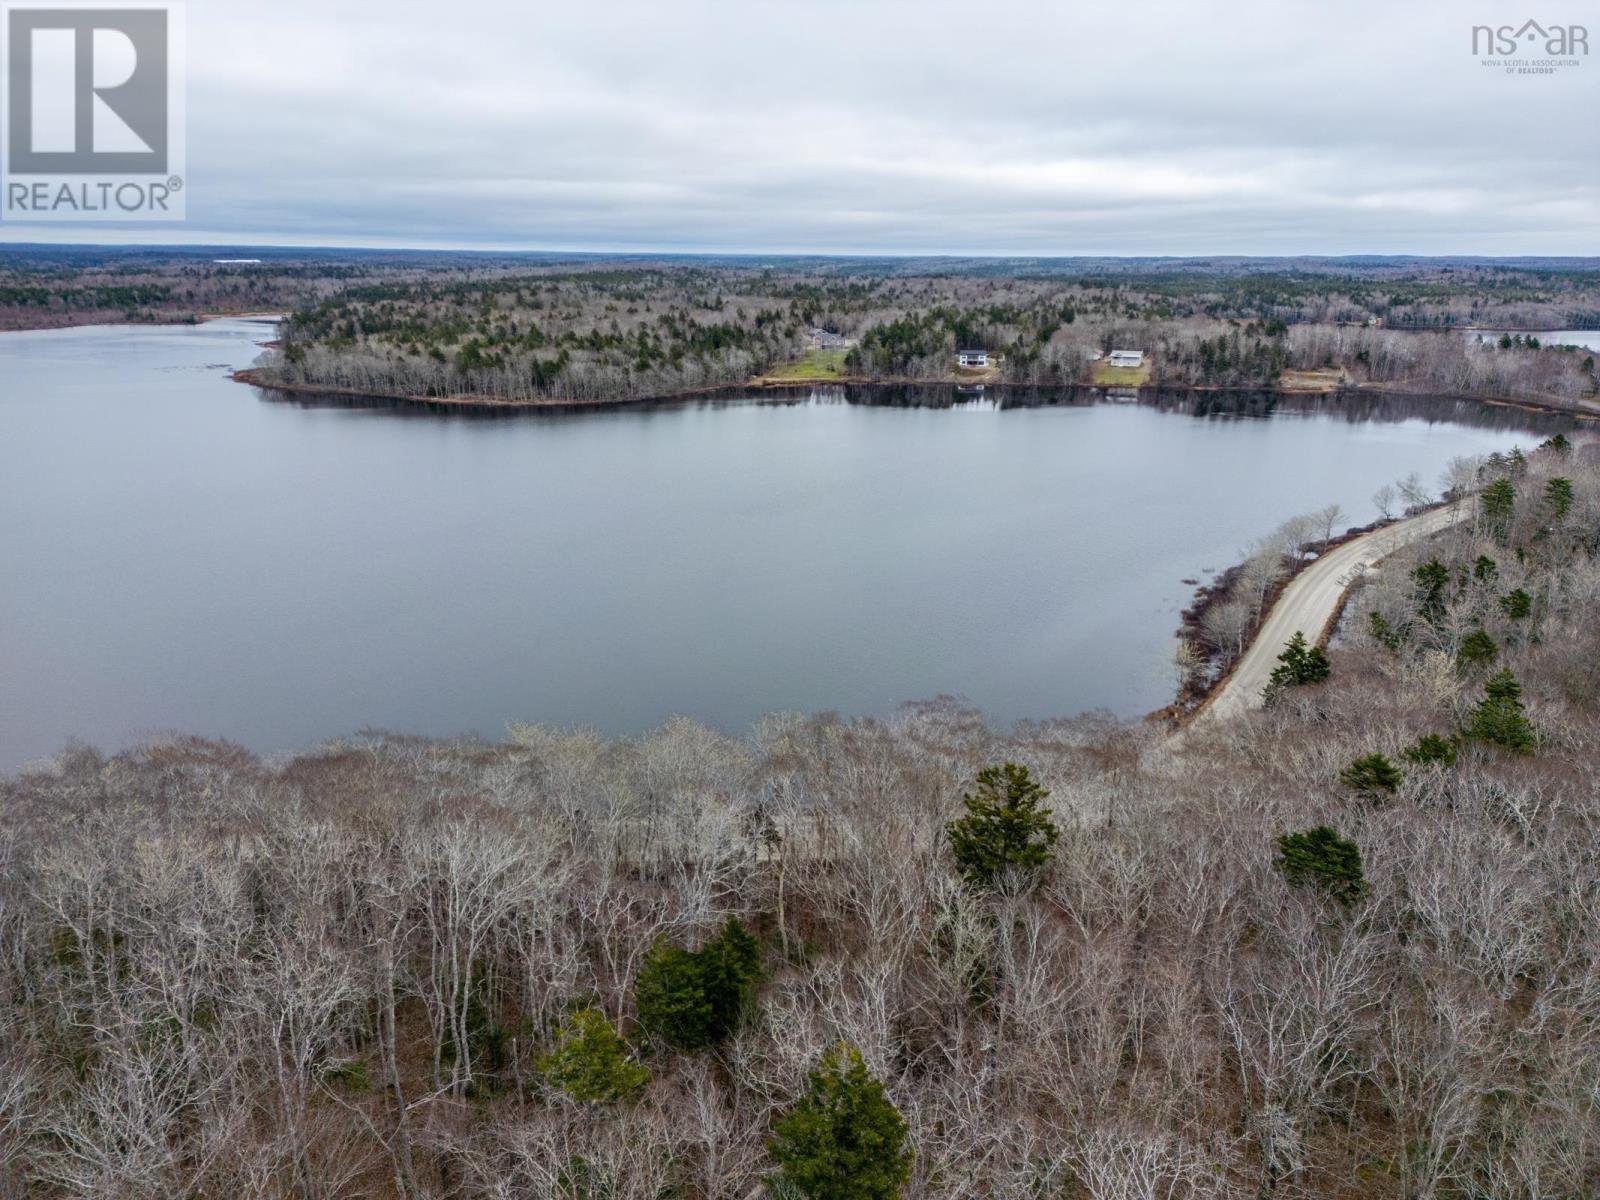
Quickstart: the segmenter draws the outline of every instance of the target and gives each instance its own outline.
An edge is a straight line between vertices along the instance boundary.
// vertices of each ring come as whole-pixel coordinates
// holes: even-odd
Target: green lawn
[[[799,379],[838,378],[845,374],[846,350],[819,350],[811,351],[801,359],[773,368],[765,374],[764,378],[771,380]]]
[[[1104,362],[1094,363],[1093,383],[1102,386],[1141,386],[1148,381],[1151,371],[1149,362],[1139,367],[1114,367]]]

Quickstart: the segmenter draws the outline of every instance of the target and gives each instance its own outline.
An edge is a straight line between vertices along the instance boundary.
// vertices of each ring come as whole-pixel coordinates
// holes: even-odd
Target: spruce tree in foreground
[[[692,952],[660,936],[647,954],[635,982],[635,999],[641,1024],[650,1035],[688,1054],[704,1050],[731,1036],[753,1001],[760,976],[760,947],[754,936],[735,918],[730,916],[717,936]]]
[[[658,937],[646,955],[635,981],[635,999],[640,1025],[650,1037],[687,1053],[699,1052],[711,1044],[712,1005],[705,992],[699,961],[695,954],[674,943],[663,934]]]
[[[1509,669],[1503,669],[1488,680],[1485,687],[1486,696],[1467,718],[1464,731],[1468,737],[1500,745],[1519,753],[1530,753],[1536,748],[1537,734],[1525,714],[1519,684]]]
[[[1269,699],[1284,687],[1302,686],[1326,680],[1332,670],[1326,653],[1322,648],[1308,645],[1304,633],[1297,631],[1279,656],[1279,664],[1272,672],[1265,693]]]
[[[1320,826],[1306,832],[1286,834],[1279,838],[1280,854],[1274,863],[1290,885],[1320,891],[1347,907],[1358,901],[1367,891],[1359,847],[1352,841],[1342,838],[1332,828]]]
[[[539,1060],[538,1067],[550,1081],[574,1100],[586,1103],[614,1103],[625,1098],[649,1081],[649,1071],[629,1058],[626,1044],[600,1010],[590,1006],[574,1014],[562,1023],[554,1051]]]
[[[898,1195],[909,1179],[912,1156],[904,1145],[908,1126],[885,1093],[884,1085],[870,1074],[858,1049],[842,1043],[826,1052],[809,1078],[806,1092],[791,1110],[774,1124],[769,1150],[779,1169],[772,1182],[778,1196],[820,1200],[890,1200]]]
[[[945,828],[959,870],[974,887],[996,888],[1014,871],[1030,871],[1050,862],[1059,831],[1051,819],[1051,810],[1041,805],[1049,793],[1033,780],[1026,767],[1009,762],[979,771],[976,791],[961,797],[968,814],[949,823]]]

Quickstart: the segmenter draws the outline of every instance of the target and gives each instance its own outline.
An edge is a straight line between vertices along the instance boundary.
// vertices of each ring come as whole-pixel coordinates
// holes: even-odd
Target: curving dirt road
[[[1471,504],[1459,503],[1423,513],[1362,536],[1333,549],[1305,568],[1286,588],[1230,678],[1198,715],[1198,719],[1227,717],[1262,705],[1262,693],[1283,649],[1298,630],[1312,643],[1317,642],[1348,586],[1375,563],[1406,544],[1449,527],[1473,514]]]

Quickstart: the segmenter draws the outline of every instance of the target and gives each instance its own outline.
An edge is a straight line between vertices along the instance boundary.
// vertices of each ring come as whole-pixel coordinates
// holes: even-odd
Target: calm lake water
[[[740,402],[493,420],[288,404],[227,380],[225,368],[249,364],[269,326],[232,320],[193,328],[102,328],[0,335],[0,770],[53,753],[74,736],[109,749],[166,729],[205,733],[273,751],[372,726],[439,735],[475,731],[494,737],[518,720],[636,733],[683,713],[736,732],[777,708],[886,715],[904,700],[962,693],[998,722],[1102,708],[1132,716],[1168,700],[1173,629],[1193,590],[1180,581],[1235,561],[1242,547],[1291,515],[1338,501],[1355,523],[1373,519],[1372,491],[1414,470],[1431,483],[1451,456],[1533,445],[1550,431],[1504,410],[1382,402],[1253,420],[1193,415],[1180,404],[1064,404],[996,410],[991,398],[943,408],[848,404],[840,394],[781,405]]]
[[[1600,350],[1600,331],[1590,330],[1563,330],[1534,333],[1543,346],[1567,345],[1594,350]],[[1515,336],[1529,336],[1519,331],[1484,331],[1474,330],[1469,332],[1469,336],[1495,341],[1500,337],[1502,332],[1510,332]]]

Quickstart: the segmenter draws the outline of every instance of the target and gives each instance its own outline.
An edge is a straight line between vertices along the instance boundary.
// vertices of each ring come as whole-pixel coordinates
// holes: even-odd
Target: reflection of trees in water
[[[1354,423],[1421,420],[1488,429],[1550,434],[1574,428],[1577,420],[1564,414],[1539,412],[1467,398],[1356,391],[1327,394],[1288,393],[1264,389],[1216,390],[1212,391],[1140,389],[1136,403],[1161,411],[1200,417],[1229,418],[1263,418],[1278,414],[1325,416]],[[950,408],[972,402],[971,393],[949,384],[898,384],[894,385],[852,385],[813,393],[816,397],[874,407]],[[1002,409],[1090,405],[1108,400],[1127,401],[1127,395],[1112,396],[1109,389],[1085,387],[1039,388],[989,386],[984,397]]]
[[[1258,419],[1280,414],[1327,416],[1352,423],[1421,420],[1479,428],[1549,435],[1578,427],[1574,417],[1459,397],[1355,391],[1328,394],[1279,392],[1266,389],[1193,390],[989,385],[983,389],[943,383],[860,384],[764,389],[756,394],[736,389],[718,389],[667,400],[636,400],[595,403],[520,405],[489,405],[369,396],[334,392],[286,391],[257,387],[261,397],[309,408],[383,408],[400,415],[481,418],[554,417],[623,408],[640,412],[758,402],[775,406],[826,404],[889,408],[994,408],[1087,407],[1099,403],[1134,404],[1176,414],[1219,419]]]

